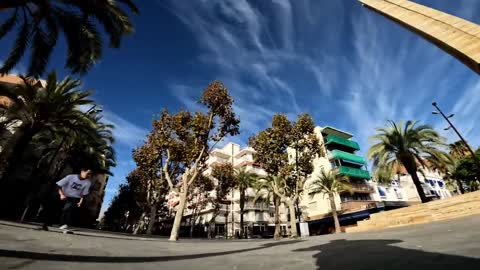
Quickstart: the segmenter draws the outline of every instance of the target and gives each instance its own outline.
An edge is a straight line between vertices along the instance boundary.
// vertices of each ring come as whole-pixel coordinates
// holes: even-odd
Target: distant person
[[[56,183],[58,187],[58,191],[61,200],[65,202],[62,212],[60,223],[61,224],[60,229],[64,230],[68,230],[69,226],[71,226],[73,213],[78,207],[80,207],[83,201],[83,197],[89,194],[91,185],[90,176],[91,178],[92,173],[90,169],[83,168],[78,175],[74,174],[68,175]]]

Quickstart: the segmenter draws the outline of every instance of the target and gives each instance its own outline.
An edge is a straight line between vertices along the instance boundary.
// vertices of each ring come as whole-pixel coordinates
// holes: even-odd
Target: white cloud
[[[311,112],[319,125],[333,125],[350,131],[358,137],[364,152],[368,147],[368,137],[374,133],[374,128],[385,124],[387,120],[416,120],[443,127],[443,120],[430,115],[434,99],[457,113],[459,127],[471,136],[478,131],[474,124],[478,117],[471,109],[478,107],[480,100],[469,98],[476,91],[474,74],[451,56],[414,34],[383,17],[355,3],[340,1],[302,1],[280,0],[258,2],[225,0],[199,1],[176,1],[171,0],[161,2],[186,25],[201,48],[198,59],[199,64],[213,69],[212,73],[227,86],[235,100],[235,110],[241,118],[244,134],[250,134],[266,127],[272,114],[282,111],[291,117],[302,111]],[[198,109],[191,97],[197,95],[204,88],[186,83],[175,96],[189,109]],[[467,10],[473,10],[474,1],[465,0],[455,10],[466,17],[473,17]],[[453,108],[451,89],[458,90],[460,98],[457,108]],[[450,133],[442,133],[452,139]],[[463,112],[456,112],[461,106]]]

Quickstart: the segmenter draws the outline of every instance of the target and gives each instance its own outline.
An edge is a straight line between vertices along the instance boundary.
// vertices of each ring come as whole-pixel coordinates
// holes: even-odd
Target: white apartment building
[[[249,187],[246,192],[247,194],[244,210],[244,230],[251,236],[259,236],[267,234],[273,234],[274,226],[274,209],[273,204],[268,204],[260,199],[254,203],[253,201],[256,196],[255,190]],[[230,142],[223,147],[212,150],[207,161],[208,167],[205,173],[208,177],[211,173],[213,166],[228,163],[233,164],[234,169],[244,168],[248,171],[253,172],[260,176],[267,176],[266,172],[259,166],[254,163],[253,155],[255,152],[253,148],[249,147],[241,148],[240,145]],[[215,231],[218,237],[226,234],[230,237],[240,234],[240,194],[239,190],[233,190],[227,197],[225,204],[223,204],[219,214],[215,218]],[[186,208],[182,225],[187,226],[191,224],[199,224],[207,226],[209,222],[213,217],[213,207],[208,203],[198,214],[195,214],[193,209]],[[281,229],[283,234],[287,234],[287,210],[281,205],[280,210]],[[211,192],[209,196],[215,196],[215,192]],[[191,218],[195,218],[193,223]]]
[[[390,185],[386,185],[376,184],[376,191],[373,195],[375,200],[380,202],[384,202],[386,207],[390,205],[394,206],[396,205],[403,206],[421,203],[421,201],[416,188],[410,175],[402,168],[392,181]],[[432,200],[443,199],[448,198],[452,196],[446,185],[445,181],[442,179],[442,175],[437,171],[426,168],[424,168],[422,173],[417,171],[417,174],[421,182],[426,196]]]

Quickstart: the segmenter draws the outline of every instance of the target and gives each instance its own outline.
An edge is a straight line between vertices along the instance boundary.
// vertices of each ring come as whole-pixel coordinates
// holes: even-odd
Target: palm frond
[[[13,29],[18,19],[18,9],[16,9],[14,13],[6,20],[0,25],[0,39],[1,39]]]
[[[28,47],[30,38],[30,23],[25,19],[18,34],[14,43],[14,46],[7,57],[7,58],[0,69],[0,74],[6,74],[10,72],[20,60]]]

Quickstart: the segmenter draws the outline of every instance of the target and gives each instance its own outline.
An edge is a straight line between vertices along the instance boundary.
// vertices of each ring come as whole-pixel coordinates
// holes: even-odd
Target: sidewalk
[[[147,241],[154,241],[158,240],[167,239],[166,237],[160,236],[150,236],[140,235],[138,236],[130,234],[117,232],[110,232],[98,230],[82,228],[71,227],[71,230],[73,230],[75,235],[88,236],[109,238],[116,239],[138,240]],[[10,221],[0,220],[0,225],[35,230],[41,227],[42,224],[38,223],[23,223]],[[50,232],[57,233],[64,233],[56,226],[49,226],[49,232],[41,231],[46,233]]]

